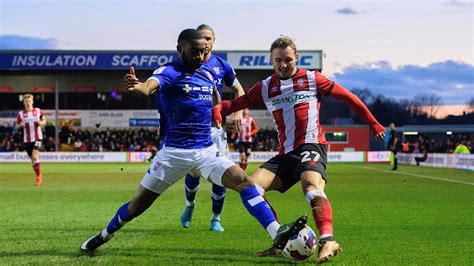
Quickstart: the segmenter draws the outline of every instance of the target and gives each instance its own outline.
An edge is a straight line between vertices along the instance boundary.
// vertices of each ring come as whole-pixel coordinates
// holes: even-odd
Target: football
[[[284,248],[282,252],[283,255],[291,260],[296,261],[300,261],[304,260],[308,258],[315,252],[317,247],[316,243],[317,239],[315,234],[311,228],[307,225],[297,233],[291,236],[289,240]]]

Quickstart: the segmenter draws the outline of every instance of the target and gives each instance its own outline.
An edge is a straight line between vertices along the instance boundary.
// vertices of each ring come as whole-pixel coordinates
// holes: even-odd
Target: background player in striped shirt
[[[311,207],[314,220],[320,234],[319,251],[317,258],[318,263],[324,262],[341,251],[340,245],[334,240],[333,233],[332,208],[324,191],[327,177],[326,172],[327,157],[326,153],[326,141],[319,122],[319,114],[320,100],[322,96],[332,97],[350,106],[352,110],[364,119],[377,139],[384,139],[385,128],[376,120],[362,101],[356,96],[338,84],[325,77],[317,71],[296,68],[296,63],[298,59],[296,44],[289,37],[280,37],[272,43],[270,51],[275,74],[256,84],[243,96],[233,101],[224,101],[214,109],[222,108],[222,115],[227,115],[235,111],[252,106],[265,106],[273,116],[278,132],[280,149],[279,154],[265,163],[251,176],[251,180],[265,191],[272,190],[277,190],[283,193],[301,180],[304,195]],[[280,254],[281,249],[273,247],[257,254],[263,256]]]
[[[244,91],[240,83],[236,77],[233,67],[226,61],[218,56],[211,53],[216,39],[214,31],[209,25],[201,24],[197,28],[205,40],[206,46],[204,57],[204,65],[211,67],[216,73],[215,84],[222,100],[223,94],[222,92],[224,84],[232,89],[235,93],[236,97],[243,95]],[[200,176],[193,177],[189,172],[185,178],[185,185],[186,205],[180,220],[181,226],[187,229],[190,225],[195,207],[195,199],[200,183]],[[216,232],[223,232],[224,230],[220,222],[226,192],[226,188],[212,183],[211,195],[212,203],[212,212],[210,224],[210,230]],[[213,126],[211,129],[212,139],[224,156],[228,156],[227,135],[225,129],[220,127]],[[234,114],[233,121],[228,121],[239,129],[242,117],[241,111]]]
[[[246,170],[248,162],[248,157],[250,156],[254,139],[253,136],[258,133],[258,128],[253,117],[250,116],[249,109],[245,108],[243,110],[242,127],[242,131],[238,135],[238,148],[240,155],[240,167],[244,170]]]
[[[42,146],[42,141],[43,137],[42,128],[46,123],[46,119],[43,114],[40,108],[33,107],[33,95],[29,94],[25,94],[23,98],[24,109],[18,113],[16,127],[19,128],[23,127],[23,132],[25,148],[27,153],[31,160],[33,169],[36,175],[36,185],[39,186],[42,184],[42,175],[40,165],[40,150]]]

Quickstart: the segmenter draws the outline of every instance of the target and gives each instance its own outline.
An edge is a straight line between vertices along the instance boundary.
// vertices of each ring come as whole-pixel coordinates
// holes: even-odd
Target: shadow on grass
[[[246,253],[239,249],[230,249],[226,248],[222,249],[214,250],[195,248],[181,248],[177,250],[174,248],[159,247],[155,248],[110,248],[105,247],[90,253],[83,252],[78,249],[74,251],[53,249],[49,250],[34,250],[22,251],[0,252],[0,257],[7,258],[11,258],[15,260],[28,257],[60,257],[67,260],[75,261],[80,260],[86,263],[90,260],[103,259],[110,260],[112,257],[114,261],[127,261],[137,259],[137,263],[141,259],[148,262],[153,261],[159,264],[216,264],[251,264],[255,265],[266,264],[295,264],[282,256],[274,257],[264,257],[266,258],[257,257],[253,254]],[[39,259],[38,261],[46,261]]]
[[[246,252],[240,249],[220,248],[216,250],[197,248],[182,248],[176,249],[176,247],[159,247],[155,248],[143,247],[138,248],[123,248],[125,249],[113,248],[108,249],[106,248],[90,253],[84,253],[80,252],[78,256],[85,256],[93,258],[114,256],[115,257],[145,257],[158,263],[181,264],[183,263],[188,264],[240,264],[295,264],[282,256],[268,257],[258,257],[253,253]]]

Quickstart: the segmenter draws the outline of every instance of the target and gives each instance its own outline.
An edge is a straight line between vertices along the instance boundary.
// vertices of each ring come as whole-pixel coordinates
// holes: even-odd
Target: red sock
[[[317,196],[312,199],[310,204],[312,208],[312,213],[318,229],[320,235],[333,235],[332,212],[332,208],[330,203],[327,198],[321,196]]]
[[[32,165],[33,168],[36,174],[36,176],[37,176],[41,175],[40,164],[41,163],[36,163]]]
[[[268,206],[272,209],[271,210],[273,213],[278,223],[279,223],[278,215],[277,214],[275,210],[271,204],[269,202],[264,195],[262,195],[263,199],[267,202]]]
[[[247,163],[241,162],[239,164],[242,169],[245,170],[246,170],[247,166]]]

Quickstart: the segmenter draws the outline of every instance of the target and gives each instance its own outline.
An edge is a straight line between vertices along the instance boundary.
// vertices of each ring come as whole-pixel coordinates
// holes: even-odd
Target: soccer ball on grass
[[[304,260],[308,258],[316,251],[317,245],[316,246],[317,239],[315,234],[311,228],[307,224],[305,227],[295,234],[291,236],[289,240],[285,246],[282,252],[283,255],[291,260],[296,261],[300,261]]]

